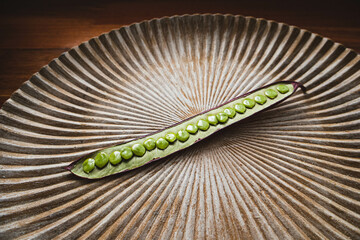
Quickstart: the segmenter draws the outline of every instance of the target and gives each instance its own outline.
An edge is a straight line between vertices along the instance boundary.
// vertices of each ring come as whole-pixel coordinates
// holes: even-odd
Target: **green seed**
[[[250,109],[254,107],[255,105],[255,101],[252,99],[247,99],[249,98],[243,100],[243,104],[244,104],[246,108],[250,108]]]
[[[209,123],[205,120],[200,119],[197,123],[197,126],[200,130],[205,131],[209,128],[210,124],[209,126]]]
[[[169,143],[167,140],[161,137],[162,138],[159,138],[156,142],[157,149],[158,148],[162,150],[166,149],[168,147]]]
[[[186,131],[192,134],[194,134],[198,131],[198,127],[197,126],[193,124],[189,124],[188,126],[187,124]]]
[[[242,114],[246,111],[246,107],[242,104],[241,103],[237,103],[236,105],[235,103],[234,109],[238,112]]]
[[[229,118],[233,118],[234,117],[236,113],[234,109],[232,108],[226,108],[224,111],[224,113],[228,115]]]
[[[228,115],[222,112],[216,115],[216,116],[219,122],[222,123],[228,122],[227,121],[228,119]]]
[[[121,160],[121,155],[120,151],[116,151],[112,152],[109,156],[109,160],[111,164],[116,165],[120,163],[122,159]]]
[[[83,163],[83,171],[87,173],[91,172],[95,167],[95,160],[93,158],[90,158],[86,159]]]
[[[165,135],[165,139],[170,143],[172,143],[176,141],[176,135],[173,133],[169,133]]]
[[[152,138],[148,138],[150,139],[145,140],[143,144],[144,144],[145,148],[149,151],[153,150],[156,146],[155,140]]]
[[[283,94],[288,92],[289,90],[289,88],[285,85],[278,85],[276,88],[279,92]]]
[[[133,153],[131,148],[129,147],[124,147],[121,152],[121,156],[123,159],[128,160],[132,158],[133,157]]]
[[[262,105],[267,101],[267,98],[263,95],[256,95],[254,99],[255,101],[256,102]]]
[[[188,140],[190,136],[190,135],[187,131],[183,130],[181,130],[177,132],[176,136],[179,141],[184,142]]]
[[[277,93],[276,91],[272,89],[269,89],[265,91],[265,95],[269,98],[272,99],[276,98],[278,94]]]
[[[209,115],[207,118],[208,122],[212,125],[217,125],[218,123],[218,121],[215,115]]]
[[[135,155],[140,157],[144,155],[146,151],[145,147],[141,144],[137,143],[132,146],[132,150]]]
[[[101,152],[97,154],[95,158],[95,164],[98,168],[102,168],[106,165],[107,165],[109,157],[107,153],[103,152]]]

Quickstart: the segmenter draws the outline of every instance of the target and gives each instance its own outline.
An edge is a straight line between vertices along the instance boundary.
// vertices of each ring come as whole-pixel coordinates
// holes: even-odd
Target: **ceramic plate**
[[[360,56],[352,50],[321,36],[281,23],[248,17],[225,15],[185,15],[142,22],[115,30],[84,43],[63,54],[44,67],[11,96],[0,111],[1,133],[0,239],[47,239],[57,238],[121,239],[304,239],[333,239],[360,238],[360,83]],[[303,83],[307,89],[307,95],[298,90],[295,95],[275,107],[231,127],[183,151],[134,171],[98,180],[81,179],[62,169],[70,162],[85,154],[120,141],[125,142],[167,127],[191,116],[219,105],[237,96],[265,85],[282,80],[293,80]]]

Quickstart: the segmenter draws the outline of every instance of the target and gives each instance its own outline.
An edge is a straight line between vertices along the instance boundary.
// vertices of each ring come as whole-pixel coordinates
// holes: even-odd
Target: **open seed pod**
[[[155,19],[115,30],[86,42],[55,59],[32,77],[4,104],[0,112],[1,132],[0,154],[1,196],[0,238],[40,239],[89,237],[95,239],[109,238],[128,239],[179,239],[244,239],[359,238],[360,204],[359,155],[360,58],[357,53],[325,38],[286,24],[248,17],[225,15],[194,15]],[[100,149],[154,133],[222,104],[245,93],[282,80],[292,80],[303,84],[307,89],[307,95],[298,91],[290,98],[276,106],[218,132],[200,142],[151,164],[125,173],[96,180],[81,179],[64,170],[72,161]]]

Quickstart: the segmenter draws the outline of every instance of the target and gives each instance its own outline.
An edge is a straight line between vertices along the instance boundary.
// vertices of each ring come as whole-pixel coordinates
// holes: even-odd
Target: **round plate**
[[[0,238],[49,239],[57,237],[61,238],[176,239],[281,239],[324,238],[339,239],[360,237],[360,131],[360,55],[328,39],[286,24],[248,17],[225,15],[186,15],[147,21],[118,29],[84,43],[63,54],[33,76],[4,104],[0,112],[1,132],[1,195]],[[294,96],[277,106],[225,130],[183,151],[142,168],[123,174],[105,178],[97,181],[81,179],[62,169],[72,161],[85,154],[120,141],[127,141],[164,128],[205,110],[212,108],[241,94],[279,80],[293,80],[303,83],[307,88],[307,95],[298,91]]]

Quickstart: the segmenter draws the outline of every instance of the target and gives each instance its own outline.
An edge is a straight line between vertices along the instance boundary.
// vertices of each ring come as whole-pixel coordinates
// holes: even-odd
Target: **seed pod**
[[[88,155],[70,164],[66,169],[79,176],[85,178],[93,179],[100,178],[134,169],[156,160],[160,159],[188,147],[197,142],[228,126],[238,122],[283,101],[290,96],[300,87],[305,91],[305,88],[299,83],[285,81],[266,86],[233,99],[217,107],[201,113],[160,131],[137,139],[101,150]],[[96,163],[96,156],[105,156],[98,161]]]

